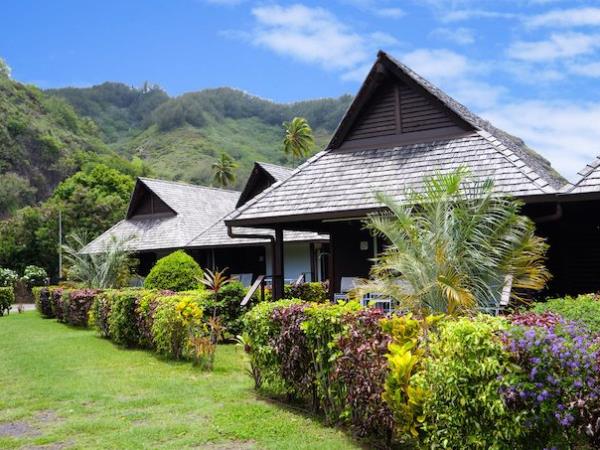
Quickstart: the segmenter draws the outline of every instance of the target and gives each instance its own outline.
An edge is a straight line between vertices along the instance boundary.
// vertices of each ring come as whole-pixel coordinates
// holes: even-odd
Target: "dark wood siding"
[[[355,144],[375,139],[395,140],[395,136],[408,137],[412,133],[446,129],[450,132],[455,132],[460,129],[460,125],[447,109],[431,100],[430,97],[398,80],[394,81],[388,79],[377,88],[371,98],[364,106],[346,136],[345,142]]]
[[[406,86],[399,86],[400,96],[401,132],[406,133],[454,126],[455,124],[450,117],[448,113],[439,107],[432,104],[426,97]]]
[[[133,211],[133,215],[146,215],[151,214],[168,213],[172,210],[155,194],[149,191],[145,191],[139,200],[137,207]]]
[[[348,135],[347,140],[351,141],[354,140],[396,134],[397,130],[397,96],[396,87],[390,81],[378,88],[373,97],[358,118],[356,123]]]

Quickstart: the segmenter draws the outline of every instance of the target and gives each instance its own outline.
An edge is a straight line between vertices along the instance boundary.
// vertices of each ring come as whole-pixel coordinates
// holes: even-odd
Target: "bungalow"
[[[574,293],[600,289],[600,207],[600,161],[586,170],[581,181],[571,186],[540,156],[526,146],[523,141],[491,125],[404,65],[383,52],[379,52],[376,61],[325,150],[315,155],[284,180],[271,186],[249,200],[226,218],[225,223],[232,234],[243,226],[274,230],[274,297],[279,298],[282,294],[286,255],[284,239],[288,231],[324,233],[330,236],[328,264],[331,295],[342,290],[344,277],[367,277],[372,259],[385,245],[362,228],[366,215],[382,208],[373,193],[383,192],[402,202],[406,188],[419,189],[424,177],[466,165],[476,177],[494,179],[496,192],[519,197],[525,204],[523,211],[536,222],[538,233],[547,238],[551,246],[548,265],[554,277],[547,293]]]
[[[241,192],[169,181],[138,177],[129,205],[126,217],[82,249],[82,253],[101,253],[112,238],[125,239],[127,248],[139,259],[138,273],[146,275],[157,259],[177,249],[184,249],[197,260],[202,267],[221,268],[229,267],[229,274],[239,274],[247,284],[259,275],[270,275],[272,265],[272,234],[261,230],[246,230],[242,238],[229,234],[224,222],[233,212],[267,188],[282,181],[291,174],[292,169],[265,163],[256,163],[243,191]],[[327,273],[324,255],[327,251],[328,236],[310,232],[291,231],[285,234],[286,264],[285,279],[294,281],[302,275],[306,281],[319,280]]]

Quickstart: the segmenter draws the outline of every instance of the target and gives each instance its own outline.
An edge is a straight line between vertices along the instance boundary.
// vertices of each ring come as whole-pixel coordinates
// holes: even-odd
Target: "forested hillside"
[[[28,264],[42,265],[53,276],[57,276],[58,218],[62,218],[63,236],[77,231],[92,239],[123,217],[136,175],[152,176],[209,185],[213,178],[212,164],[225,152],[237,165],[235,188],[243,185],[255,160],[290,165],[301,163],[283,152],[283,122],[298,116],[305,117],[313,127],[316,140],[315,152],[324,146],[351,100],[350,96],[285,104],[278,104],[229,88],[211,89],[171,98],[160,87],[147,84],[137,89],[120,83],[108,83],[88,88],[67,88],[42,91],[34,86],[25,85],[10,78],[10,70],[0,58],[0,266],[21,270]]]
[[[315,151],[324,146],[351,100],[350,95],[334,99],[324,99],[284,104],[278,104],[229,88],[208,89],[171,98],[157,86],[147,84],[138,89],[118,83],[106,83],[89,88],[68,88],[45,91],[54,96],[67,100],[80,115],[94,120],[108,145],[127,158],[140,157],[153,169],[157,176],[201,184],[210,184],[212,176],[210,165],[223,152],[228,153],[239,165],[235,187],[241,187],[251,168],[254,161],[258,160],[288,165],[294,163],[282,151],[282,123],[296,116],[305,117],[314,129],[317,143]]]
[[[127,171],[129,163],[116,155],[101,139],[96,124],[90,118],[81,118],[67,102],[57,97],[47,95],[35,87],[22,84],[10,79],[8,69],[0,59],[0,219],[7,216],[21,207],[47,198],[61,181],[77,171],[85,164],[92,161],[101,161]]]

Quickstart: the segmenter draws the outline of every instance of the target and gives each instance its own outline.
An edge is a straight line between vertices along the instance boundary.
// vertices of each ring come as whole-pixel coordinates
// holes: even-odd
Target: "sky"
[[[140,86],[145,80],[161,85],[171,96],[210,87],[231,86],[258,96],[280,102],[355,94],[380,48],[386,50],[477,113],[503,129],[524,139],[527,144],[551,161],[554,167],[573,182],[578,171],[600,154],[600,1],[558,0],[332,0],[326,2],[242,0],[3,0],[0,24],[0,56],[11,66],[13,79],[43,87],[88,86],[110,80]]]

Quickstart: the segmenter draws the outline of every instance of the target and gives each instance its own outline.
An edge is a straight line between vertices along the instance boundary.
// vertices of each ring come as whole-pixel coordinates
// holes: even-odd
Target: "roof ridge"
[[[592,174],[600,165],[600,155],[597,155],[594,160],[586,164],[586,166],[577,173],[581,177],[574,183],[567,183],[561,190],[562,193],[566,193],[570,192],[574,190]]]
[[[233,214],[236,210],[235,208],[234,210],[227,213],[216,220],[191,239],[185,244],[186,247],[201,236],[203,235],[213,228],[222,221],[223,221],[229,216]]]
[[[250,200],[239,208],[233,211],[234,215],[228,220],[232,220],[234,219],[251,206],[253,205],[259,200],[263,198],[276,188],[286,183],[303,170],[307,166],[311,164],[326,154],[330,152],[330,150],[322,150],[314,155],[308,159],[302,164],[292,171],[289,177],[283,180],[276,182]]]
[[[255,161],[257,164],[262,165],[267,165],[275,167],[280,168],[286,169],[292,171],[295,169],[290,167],[272,163],[260,161]]]
[[[527,150],[522,147],[527,146],[522,139],[512,135],[496,127],[489,121],[476,114],[463,104],[398,60],[381,49],[378,53],[378,58],[385,58],[395,65],[415,82],[437,99],[453,112],[477,130],[482,130],[493,136],[507,147],[512,147],[513,152],[519,153],[519,157],[528,163],[528,165],[544,172],[544,178],[554,189],[558,189],[558,185],[563,184],[567,181],[561,174],[557,172],[545,158],[533,150],[529,149],[535,155],[528,155]],[[537,158],[543,159],[548,166],[545,168],[543,163],[537,160]],[[550,172],[555,172],[561,180],[555,179],[555,175]]]
[[[499,151],[504,157],[507,160],[531,181],[535,185],[541,189],[544,193],[553,193],[557,192],[557,189],[553,187],[550,183],[539,175],[536,171],[523,161],[520,155],[517,155],[513,150],[508,147],[497,137],[485,130],[480,130],[476,133],[485,139]],[[517,164],[517,161],[521,161],[522,165]],[[543,180],[543,183],[540,183],[539,180]],[[529,170],[524,170],[524,168],[528,168]],[[513,155],[516,159],[511,158]]]
[[[230,193],[240,193],[240,191],[229,189],[219,188],[211,186],[198,185],[184,182],[170,180],[166,180],[154,178],[144,177],[138,177],[139,180],[146,181],[157,182],[169,184],[173,184],[188,187],[213,190],[221,192]]]

